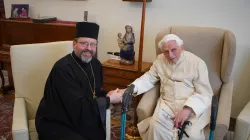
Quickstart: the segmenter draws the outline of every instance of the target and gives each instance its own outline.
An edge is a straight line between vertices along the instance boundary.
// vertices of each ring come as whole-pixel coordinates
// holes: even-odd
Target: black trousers
[[[58,123],[53,122],[43,121],[43,123],[39,123],[41,124],[37,127],[37,129],[39,140],[88,140],[85,138],[80,134],[72,130],[72,129],[65,125]]]

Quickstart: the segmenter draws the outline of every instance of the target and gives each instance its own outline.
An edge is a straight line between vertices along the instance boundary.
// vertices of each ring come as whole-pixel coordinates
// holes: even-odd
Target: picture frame
[[[29,4],[12,4],[11,11],[11,18],[29,18]]]

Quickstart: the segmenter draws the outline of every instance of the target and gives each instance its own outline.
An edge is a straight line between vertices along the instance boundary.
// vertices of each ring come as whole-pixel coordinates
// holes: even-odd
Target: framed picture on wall
[[[29,12],[29,4],[12,4],[11,13],[11,18],[28,18]]]

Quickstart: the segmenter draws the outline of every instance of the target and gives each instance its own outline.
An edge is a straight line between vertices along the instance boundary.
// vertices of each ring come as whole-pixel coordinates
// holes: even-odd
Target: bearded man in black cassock
[[[109,108],[110,103],[119,103],[122,98],[122,94],[116,89],[108,93],[102,90],[103,81],[102,68],[100,61],[93,57],[96,52],[97,42],[99,30],[99,26],[95,23],[83,22],[78,22],[76,25],[76,35],[73,44],[74,51],[57,61],[53,67],[50,73],[45,86],[44,95],[40,103],[36,116],[36,128],[39,136],[39,140],[105,140],[106,136],[105,124],[106,120],[106,109]]]

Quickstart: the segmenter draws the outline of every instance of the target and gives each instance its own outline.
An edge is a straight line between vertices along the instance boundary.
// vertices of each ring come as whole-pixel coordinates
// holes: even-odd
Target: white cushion
[[[12,131],[13,140],[29,140],[28,127],[27,120],[27,116],[26,111],[25,102],[23,98],[15,98],[14,108],[13,112],[13,116]]]

